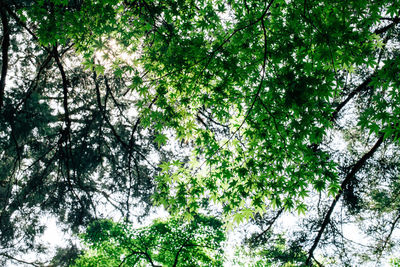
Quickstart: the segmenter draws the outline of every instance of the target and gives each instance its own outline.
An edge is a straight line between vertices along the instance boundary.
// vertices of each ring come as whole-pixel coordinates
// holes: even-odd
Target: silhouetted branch
[[[99,88],[97,80],[97,76],[95,72],[93,72],[93,77],[95,84],[96,95],[97,99],[97,103],[102,114],[104,119],[110,128],[112,132],[112,133],[117,140],[128,152],[132,150],[139,154],[152,168],[156,169],[156,168],[147,158],[147,157],[133,146],[125,142],[122,138],[117,132],[115,128],[112,124],[107,116],[106,112],[103,107],[101,103],[101,97]]]
[[[338,114],[341,110],[354,96],[363,91],[367,89],[369,84],[372,80],[372,77],[375,75],[371,75],[358,86],[351,92],[347,95],[346,99],[339,104],[334,111],[331,116],[331,121],[335,120],[336,119]]]
[[[10,255],[6,253],[0,253],[0,256],[2,256],[17,262],[20,263],[29,265],[37,267],[41,267],[45,265],[42,263],[35,262],[31,262],[20,259],[17,258]]]
[[[344,188],[354,179],[357,172],[361,169],[368,159],[372,157],[375,152],[379,147],[382,143],[385,138],[382,134],[373,147],[360,159],[356,163],[351,170],[346,176],[341,185],[340,189],[338,193],[332,202],[325,216],[321,226],[311,248],[308,253],[308,257],[306,261],[306,265],[310,265],[312,259],[314,255],[313,254],[318,245],[324,231],[330,221],[330,218],[337,203],[343,192]]]
[[[276,221],[280,216],[284,210],[284,208],[281,208],[272,219],[268,222],[268,225],[267,229],[266,229],[257,235],[253,240],[257,240],[258,239],[266,233],[271,230],[272,227]]]
[[[2,48],[2,65],[0,83],[0,112],[2,108],[4,100],[4,94],[6,81],[6,77],[8,68],[8,52],[10,44],[10,31],[8,23],[8,19],[6,10],[4,8],[4,4],[0,2],[0,12],[2,24],[3,31]]]
[[[399,23],[400,23],[400,18],[393,18],[392,21],[392,23],[388,25],[381,28],[375,30],[374,33],[377,34],[381,34],[386,32],[392,28]]]

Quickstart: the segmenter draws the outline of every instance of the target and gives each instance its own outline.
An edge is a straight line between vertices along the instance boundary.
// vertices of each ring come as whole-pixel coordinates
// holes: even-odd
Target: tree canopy
[[[399,243],[396,236],[400,219],[399,181],[400,97],[399,18],[400,4],[398,0],[367,1],[315,0],[294,1],[210,0],[7,0],[0,3],[1,26],[0,129],[0,241],[3,260],[18,261],[21,252],[46,250],[37,238],[44,230],[43,216],[56,216],[66,231],[82,232],[93,220],[118,216],[127,222],[149,214],[151,207],[162,206],[170,212],[190,220],[202,213],[215,212],[232,228],[248,220],[261,230],[245,242],[261,248],[275,242],[278,253],[267,252],[269,262],[281,262],[278,256],[295,248],[300,252],[294,262],[304,261],[304,265],[378,263],[388,257]],[[288,234],[275,225],[287,216],[297,217],[298,227]],[[355,240],[346,233],[346,228],[358,229],[360,240]]]
[[[150,226],[137,229],[133,229],[130,225],[115,223],[106,220],[94,222],[82,237],[85,242],[89,245],[90,250],[76,260],[75,266],[192,266],[222,266],[222,262],[223,248],[221,242],[225,240],[225,234],[222,228],[222,223],[214,218],[202,216],[196,216],[190,223],[182,219],[171,218],[167,221],[157,220]]]

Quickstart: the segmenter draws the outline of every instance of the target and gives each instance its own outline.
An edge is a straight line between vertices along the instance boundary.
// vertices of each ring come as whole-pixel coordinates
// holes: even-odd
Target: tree
[[[99,216],[95,199],[102,199],[129,220],[133,201],[148,203],[152,194],[155,205],[163,205],[172,213],[180,213],[188,218],[202,210],[220,208],[227,222],[238,223],[256,217],[261,228],[282,209],[278,217],[293,213],[308,215],[298,223],[301,229],[288,243],[297,243],[307,255],[304,264],[309,265],[318,262],[318,258],[335,258],[337,264],[368,261],[380,262],[396,244],[392,241],[399,222],[398,179],[399,103],[399,1],[360,1],[318,0],[294,1],[273,0],[261,3],[257,1],[211,0],[166,1],[122,0],[75,1],[47,0],[2,3],[2,67],[0,89],[1,135],[1,173],[4,208],[1,214],[2,245],[12,251],[12,241],[21,234],[32,240],[41,229],[38,220],[40,212],[28,213],[26,209],[42,207],[76,228]],[[344,234],[345,225],[358,226],[373,241],[359,244]],[[170,149],[171,145],[190,152],[186,154]],[[159,153],[158,160],[152,161],[148,155]],[[30,222],[16,229],[17,221]],[[11,73],[18,77],[8,83]],[[273,225],[265,232],[277,231]],[[27,171],[23,166],[33,164]]]
[[[42,5],[33,1],[19,2],[3,2],[1,8],[3,36],[2,49],[3,53],[2,72],[0,116],[0,158],[0,191],[1,197],[0,226],[1,260],[18,259],[18,253],[30,251],[44,252],[44,246],[36,239],[45,229],[41,217],[51,215],[56,216],[66,229],[76,233],[96,218],[102,218],[109,212],[130,220],[134,211],[139,216],[148,215],[154,183],[157,161],[154,157],[150,159],[150,154],[166,159],[168,155],[157,147],[153,129],[145,130],[140,124],[140,118],[135,115],[134,105],[139,101],[126,94],[125,80],[110,72],[96,74],[94,66],[85,70],[81,58],[76,52],[71,41],[61,44],[55,39],[53,44],[48,44],[37,25],[53,27],[53,22],[37,22],[32,19],[47,12],[61,12],[48,1]]]
[[[221,243],[225,240],[225,234],[220,221],[212,217],[196,216],[190,223],[182,219],[170,218],[167,220],[156,220],[152,225],[136,229],[129,225],[125,224],[117,223],[107,220],[97,221],[91,224],[82,238],[89,247],[85,254],[78,258],[74,266],[222,266],[223,258],[223,247]]]

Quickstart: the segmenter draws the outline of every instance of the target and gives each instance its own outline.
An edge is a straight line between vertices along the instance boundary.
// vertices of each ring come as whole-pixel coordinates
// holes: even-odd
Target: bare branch
[[[20,259],[17,258],[10,255],[6,253],[0,253],[0,255],[13,261],[15,261],[19,263],[25,264],[37,267],[41,267],[45,265],[42,263],[35,262],[31,262]]]

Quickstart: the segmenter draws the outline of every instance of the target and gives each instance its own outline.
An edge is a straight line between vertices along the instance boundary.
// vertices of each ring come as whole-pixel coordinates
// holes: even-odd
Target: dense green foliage
[[[82,235],[83,240],[89,245],[89,250],[83,255],[77,259],[74,266],[191,266],[222,266],[223,245],[220,243],[225,240],[225,235],[220,221],[210,217],[197,216],[189,223],[181,219],[157,220],[152,225],[134,230],[131,226],[124,224],[116,223],[107,220],[97,221],[90,225],[85,234]]]
[[[261,230],[251,245],[261,247],[272,244],[265,262],[281,262],[282,255],[293,255],[281,248],[295,244],[299,253],[292,262],[309,265],[327,261],[334,265],[377,263],[389,256],[398,244],[395,238],[400,218],[399,181],[400,97],[400,2],[396,0],[367,1],[317,0],[294,1],[272,0],[263,2],[246,0],[84,0],[1,1],[2,57],[0,89],[0,199],[3,204],[0,213],[0,254],[7,260],[24,251],[44,251],[36,237],[45,229],[40,218],[47,213],[56,216],[65,228],[78,232],[94,220],[116,215],[130,222],[135,211],[147,216],[152,205],[162,205],[171,213],[190,219],[200,212],[218,211],[230,227],[249,220]],[[286,216],[297,216],[298,227],[285,236],[284,231],[274,226]],[[345,233],[347,227],[359,229],[360,243]]]

